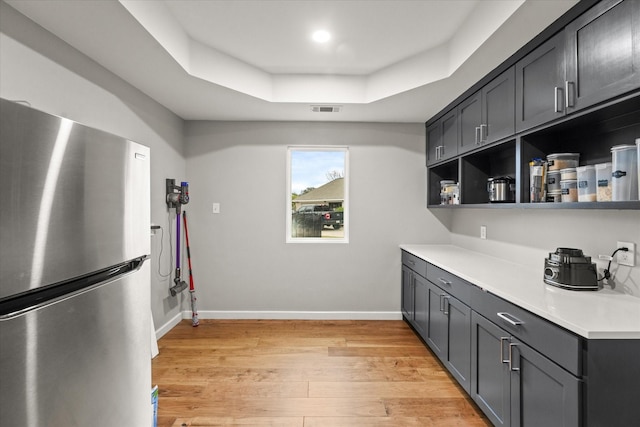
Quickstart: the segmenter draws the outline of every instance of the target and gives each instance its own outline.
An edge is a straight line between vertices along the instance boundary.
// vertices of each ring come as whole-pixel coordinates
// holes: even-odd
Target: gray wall
[[[183,151],[183,121],[168,110],[67,44],[20,14],[0,1],[0,96],[7,99],[28,101],[34,108],[70,119],[124,137],[151,147],[151,222],[167,227],[167,209],[164,203],[165,191],[165,178],[185,179],[186,172]],[[159,235],[152,239],[151,281],[151,301],[155,327],[161,326],[181,311],[177,300],[168,296],[169,282],[158,275],[158,255],[160,246]],[[168,260],[165,255],[161,270],[164,274],[168,270]],[[169,241],[165,232],[164,255],[169,253]]]
[[[185,135],[187,162],[191,184],[191,201],[187,209],[194,225],[190,232],[193,266],[201,316],[224,317],[323,317],[322,312],[333,312],[326,317],[377,318],[399,318],[400,300],[400,253],[398,245],[404,242],[449,242],[449,231],[425,207],[424,124],[224,122],[187,122]],[[286,186],[286,150],[288,145],[328,145],[347,145],[350,151],[350,242],[346,244],[285,244]],[[211,214],[213,201],[221,204],[221,214]]]

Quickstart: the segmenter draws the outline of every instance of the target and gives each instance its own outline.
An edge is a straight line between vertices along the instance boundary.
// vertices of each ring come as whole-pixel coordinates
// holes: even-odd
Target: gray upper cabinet
[[[566,43],[567,75],[565,89],[566,108],[569,113],[598,103],[640,87],[640,0],[603,0],[571,23],[566,28]]]
[[[431,125],[427,128],[427,165],[451,158],[458,154],[458,122],[457,111],[454,109],[445,115],[435,123]]]
[[[482,90],[483,100],[483,121],[486,126],[483,131],[481,127],[481,142],[486,143],[490,143],[513,135],[515,131],[515,74],[514,67],[512,67],[486,85]]]
[[[459,140],[458,151],[462,153],[466,152],[478,147],[480,143],[480,126],[482,123],[482,100],[481,91],[479,91],[463,101],[458,107],[459,134],[460,138]]]
[[[565,70],[565,41],[564,32],[560,32],[518,62],[515,67],[516,79],[516,110],[515,121],[516,131],[519,132],[555,119],[565,114],[565,98],[564,94]]]
[[[459,136],[458,153],[461,154],[483,145],[494,142],[514,134],[515,130],[515,72],[513,66],[486,85],[478,92],[465,100],[458,107]]]

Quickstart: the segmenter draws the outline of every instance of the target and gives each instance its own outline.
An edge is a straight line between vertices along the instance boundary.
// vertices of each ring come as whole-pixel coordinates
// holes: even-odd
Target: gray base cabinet
[[[580,397],[582,381],[567,372],[560,367],[525,344],[514,340],[508,344],[511,352],[510,357],[511,426],[518,427],[554,426],[571,427],[580,426]]]
[[[414,305],[414,285],[412,277],[412,270],[404,265],[402,267],[402,286],[401,307],[403,315],[408,321],[412,322],[414,319],[414,314],[415,310]]]
[[[477,313],[472,312],[472,352],[471,397],[491,420],[494,425],[520,427],[580,427],[580,390],[581,380],[572,375],[550,360]]]
[[[585,339],[480,288],[407,252],[402,251],[402,313],[407,321],[495,426],[533,427],[626,427],[638,425],[640,414],[638,395],[640,391],[640,339],[597,340]]]
[[[429,283],[428,288],[429,307],[427,333],[425,339],[427,344],[443,363],[464,389],[469,393],[470,387],[470,329],[471,309],[466,305],[436,285]]]
[[[510,426],[511,419],[510,388],[510,373],[503,354],[503,343],[510,335],[473,311],[472,316],[471,350],[471,389],[470,396],[495,426]]]

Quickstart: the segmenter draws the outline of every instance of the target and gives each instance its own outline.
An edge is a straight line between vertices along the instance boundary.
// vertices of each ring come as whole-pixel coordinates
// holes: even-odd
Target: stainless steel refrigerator
[[[120,426],[146,427],[151,425],[150,299],[149,290],[150,216],[149,148],[130,141],[20,104],[0,99],[0,425],[21,427]]]

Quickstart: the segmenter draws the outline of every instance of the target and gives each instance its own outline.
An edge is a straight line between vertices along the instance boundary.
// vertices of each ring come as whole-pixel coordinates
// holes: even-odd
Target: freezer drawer
[[[151,425],[150,397],[151,377],[149,338],[149,266],[148,262],[138,271],[67,298],[8,319],[0,319],[0,410],[3,425],[32,427],[85,426],[99,427]]]

